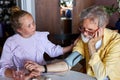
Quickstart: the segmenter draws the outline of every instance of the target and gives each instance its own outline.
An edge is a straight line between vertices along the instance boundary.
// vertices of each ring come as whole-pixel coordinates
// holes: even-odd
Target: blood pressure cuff
[[[76,51],[74,52],[73,52],[64,60],[68,65],[72,67],[78,63],[79,61],[83,59],[82,55],[78,52]]]

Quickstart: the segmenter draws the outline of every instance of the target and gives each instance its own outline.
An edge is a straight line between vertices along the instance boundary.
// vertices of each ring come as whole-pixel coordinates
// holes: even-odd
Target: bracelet
[[[48,66],[44,65],[43,66],[45,70],[43,73],[47,73],[47,67]]]

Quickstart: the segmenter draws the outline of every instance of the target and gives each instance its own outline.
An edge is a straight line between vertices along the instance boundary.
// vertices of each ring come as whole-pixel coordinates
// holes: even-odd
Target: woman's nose
[[[84,36],[88,36],[88,32],[84,31],[83,34]]]

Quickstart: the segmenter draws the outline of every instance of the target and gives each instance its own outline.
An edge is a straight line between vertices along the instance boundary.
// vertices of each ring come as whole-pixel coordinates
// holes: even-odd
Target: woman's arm
[[[104,58],[102,60],[99,54],[102,54],[97,52],[92,55],[90,61],[89,62],[90,66],[91,66],[96,78],[100,80],[101,80],[107,76],[114,80],[115,78],[116,77],[120,75],[120,74],[117,73],[120,73],[120,69],[119,71],[118,66],[120,66],[120,62],[119,64],[120,58],[119,59],[120,53],[120,51],[119,46],[120,48],[120,43],[118,43],[120,42],[116,43],[113,45],[109,47],[106,47],[108,48],[103,51],[106,52],[108,51],[109,52],[104,54]]]
[[[72,68],[70,67],[72,67],[78,63],[79,61],[83,59],[84,58],[80,55],[81,54],[77,52],[73,52],[72,54],[68,56],[65,60],[55,63],[50,64],[45,66],[42,66],[32,61],[27,61],[25,65],[25,68],[31,71],[39,71],[39,73],[44,72],[59,72],[66,71],[70,69]]]
[[[25,67],[27,69],[31,71],[39,71],[39,73],[41,73],[47,71],[47,72],[60,72],[60,71],[65,71],[68,70],[68,65],[66,64],[66,62],[63,61],[60,61],[61,62],[53,63],[53,64],[46,65],[46,69],[45,68],[44,66],[38,64],[32,61],[28,61],[26,62]],[[46,70],[47,69],[47,70]]]

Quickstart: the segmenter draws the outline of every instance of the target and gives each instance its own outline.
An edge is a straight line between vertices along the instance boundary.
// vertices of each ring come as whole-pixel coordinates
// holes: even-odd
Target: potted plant
[[[103,9],[111,16],[117,11],[120,9],[117,7],[115,7],[115,4],[112,4],[112,6],[103,6]]]
[[[111,16],[116,12],[118,12],[120,15],[120,0],[117,0],[118,6],[116,8],[115,4],[113,4],[110,6],[103,6],[103,9]],[[117,29],[120,34],[120,18],[118,18],[118,20],[115,24],[114,30],[115,29],[116,31]]]

